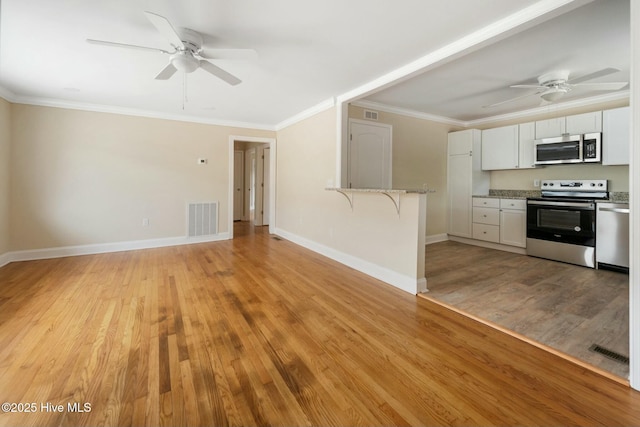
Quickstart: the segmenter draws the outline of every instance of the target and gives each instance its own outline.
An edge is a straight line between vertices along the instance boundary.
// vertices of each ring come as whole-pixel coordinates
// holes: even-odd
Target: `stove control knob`
[[[598,185],[599,187],[603,187],[603,183],[599,183]]]
[[[596,184],[594,183],[589,184],[592,186],[590,187],[595,187]]]

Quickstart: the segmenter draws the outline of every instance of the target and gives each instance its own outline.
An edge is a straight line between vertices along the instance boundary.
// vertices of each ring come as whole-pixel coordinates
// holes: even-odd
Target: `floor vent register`
[[[629,364],[629,359],[628,357],[616,352],[593,343],[589,348],[589,350],[603,355],[608,358],[624,364]]]

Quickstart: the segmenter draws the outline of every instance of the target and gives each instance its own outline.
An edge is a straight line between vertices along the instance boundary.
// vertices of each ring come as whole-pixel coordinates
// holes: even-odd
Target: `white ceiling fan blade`
[[[583,76],[577,78],[568,80],[567,83],[571,84],[575,84],[601,77],[621,71],[615,68],[606,68]]]
[[[531,85],[512,85],[508,87],[513,88],[533,89],[541,89],[543,90],[547,88],[544,86],[533,84]]]
[[[161,49],[149,47],[135,45],[106,41],[91,39],[86,39],[87,42],[91,44],[101,45],[113,47],[127,48],[132,49],[159,52],[166,54],[171,54],[173,53]]]
[[[607,83],[590,83],[572,84],[571,86],[575,88],[585,89],[590,90],[594,90],[615,91],[621,89],[628,85],[628,82],[611,82]]]
[[[155,79],[158,80],[166,80],[173,76],[177,70],[175,66],[171,63],[169,63],[165,68],[156,75]]]
[[[483,105],[482,108],[491,108],[515,101],[521,99],[540,94],[543,91],[539,90],[538,91],[530,93],[513,98],[503,101],[492,104],[487,105]]]
[[[186,49],[180,37],[169,21],[164,17],[160,15],[147,11],[143,12],[151,22],[162,35],[164,35],[172,46],[177,49]]]
[[[222,59],[245,60],[254,60],[258,58],[258,52],[252,49],[228,49],[208,48],[204,48],[197,54],[201,57],[207,59]]]
[[[242,82],[240,79],[231,74],[219,67],[205,60],[200,60],[200,67],[206,71],[223,80],[229,84],[234,86]]]

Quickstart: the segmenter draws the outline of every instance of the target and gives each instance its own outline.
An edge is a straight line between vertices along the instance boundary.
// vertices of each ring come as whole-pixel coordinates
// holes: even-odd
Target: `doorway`
[[[348,152],[349,161],[348,166],[348,188],[392,188],[392,125],[353,119],[349,119],[349,129]]]
[[[268,227],[268,232],[273,234],[275,227],[275,139],[250,137],[231,136],[229,141],[230,147],[230,164],[229,219],[229,236],[233,238],[233,222],[245,222],[252,227]]]

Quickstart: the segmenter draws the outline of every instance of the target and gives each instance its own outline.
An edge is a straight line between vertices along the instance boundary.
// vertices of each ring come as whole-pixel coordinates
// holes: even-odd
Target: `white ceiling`
[[[617,68],[619,72],[588,81],[589,83],[606,82],[629,82],[630,73],[630,19],[629,0],[599,0],[583,6],[443,65],[411,79],[362,99],[366,102],[391,106],[413,112],[429,114],[463,122],[481,121],[486,118],[530,110],[540,106],[542,101],[539,96],[530,96],[490,108],[485,106],[536,92],[530,90],[508,87],[517,84],[538,84],[537,77],[558,70],[570,70],[569,80],[607,68]],[[546,109],[562,107],[562,103],[574,103],[608,96],[612,98],[628,94],[628,86],[616,92],[591,91],[575,88],[553,105],[548,105]]]
[[[461,38],[530,7],[562,8],[569,0],[395,0],[327,0],[316,2],[293,0],[254,1],[246,0],[102,0],[2,0],[0,7],[0,94],[16,102],[101,109],[197,120],[244,124],[271,128],[297,114],[391,72]],[[568,20],[578,25],[563,35],[566,25],[553,25],[557,19],[540,25],[547,31],[530,30],[444,65],[386,91],[369,96],[367,100],[461,120],[467,120],[504,111],[480,111],[477,106],[518,95],[515,89],[501,89],[511,84],[534,81],[536,76],[555,67],[568,67],[578,75],[611,66],[621,69],[611,80],[628,79],[628,0],[600,0],[559,17],[579,16]],[[207,47],[254,48],[259,58],[247,61],[211,60],[244,81],[232,87],[199,69],[186,76],[187,103],[183,102],[184,79],[178,73],[166,82],[153,79],[169,60],[164,54],[87,44],[88,38],[169,49],[168,43],[142,13],[147,10],[167,17],[175,27],[187,27],[206,34]],[[595,7],[599,17],[593,25],[585,22],[594,12],[581,14],[581,10]],[[626,22],[619,22],[625,9]]]

